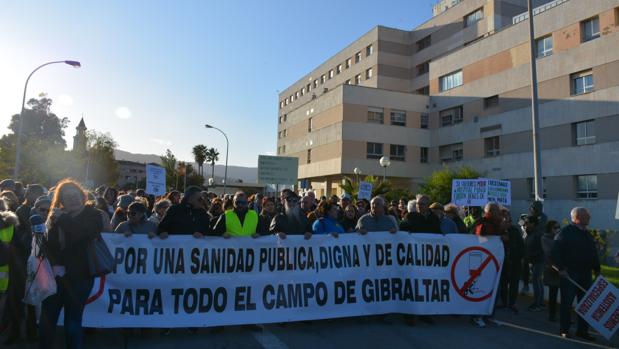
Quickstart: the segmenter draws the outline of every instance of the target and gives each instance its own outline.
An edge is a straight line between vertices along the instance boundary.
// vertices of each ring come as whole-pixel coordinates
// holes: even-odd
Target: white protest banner
[[[487,180],[482,178],[478,179],[454,179],[452,182],[452,197],[451,202],[459,206],[483,206],[488,202],[487,197]]]
[[[258,183],[263,184],[280,184],[297,185],[298,171],[298,158],[294,157],[259,155],[258,162]]]
[[[166,170],[162,167],[157,165],[147,164],[146,167],[146,193],[158,196],[164,195],[166,191]]]
[[[371,200],[372,196],[372,192],[373,186],[371,183],[363,181],[362,180],[359,184],[359,191],[357,197],[358,200],[367,199],[367,200]]]
[[[576,313],[586,321],[605,338],[610,340],[619,327],[619,290],[611,283],[603,277],[599,276],[594,283],[581,300],[576,306]]]
[[[428,314],[490,314],[493,310],[503,258],[503,246],[499,238],[455,234],[447,235],[374,232],[366,235],[342,234],[337,238],[327,235],[315,235],[307,241],[300,235],[290,235],[282,241],[276,236],[225,239],[218,237],[196,239],[189,235],[170,237],[164,240],[135,234],[128,238],[118,234],[102,234],[116,261],[115,271],[96,282],[85,309],[83,325],[89,327],[196,327],[281,322],[391,313]]]
[[[505,206],[511,206],[511,183],[510,181],[491,179],[487,179],[487,202],[495,202]]]

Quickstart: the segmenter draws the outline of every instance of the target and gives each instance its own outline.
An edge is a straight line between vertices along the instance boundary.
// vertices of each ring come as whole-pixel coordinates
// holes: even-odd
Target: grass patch
[[[605,265],[601,265],[601,274],[608,280],[616,286],[619,287],[619,267],[613,267]]]

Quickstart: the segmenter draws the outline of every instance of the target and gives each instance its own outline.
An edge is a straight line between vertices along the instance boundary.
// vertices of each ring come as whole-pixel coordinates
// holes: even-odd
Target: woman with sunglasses
[[[156,237],[157,229],[157,225],[147,220],[146,216],[147,208],[143,203],[138,202],[134,202],[129,205],[127,212],[128,220],[119,224],[115,231],[117,233],[123,234],[125,237],[129,237],[134,234],[146,234],[150,238]]]

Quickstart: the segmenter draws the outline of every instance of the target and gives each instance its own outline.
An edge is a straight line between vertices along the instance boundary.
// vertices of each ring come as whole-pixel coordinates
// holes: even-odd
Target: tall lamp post
[[[384,183],[386,181],[387,167],[389,167],[391,163],[390,160],[390,158],[386,156],[384,156],[379,159],[379,163],[382,168],[383,166],[384,171],[383,180]]]
[[[223,195],[227,194],[226,193],[227,179],[228,159],[229,145],[229,141],[227,135],[220,129],[211,125],[207,124],[206,123],[205,127],[211,129],[215,129],[222,133],[224,136],[226,140],[226,152],[225,169],[223,191]]]
[[[25,102],[27,89],[29,81],[33,74],[40,69],[46,66],[54,64],[66,64],[71,66],[77,68],[81,67],[81,63],[77,61],[67,60],[60,61],[54,61],[48,62],[39,66],[32,71],[29,75],[25,83],[23,95],[17,135],[16,142],[16,147],[15,162],[13,178],[18,181],[19,174],[19,170],[21,151],[21,140],[23,129],[23,119],[25,107]]]
[[[359,183],[359,176],[362,172],[359,168],[355,167],[353,170],[354,175],[355,173],[357,183]]]
[[[535,200],[542,200],[542,194],[543,188],[541,164],[541,150],[539,146],[539,110],[538,95],[537,76],[534,33],[534,18],[532,0],[528,0],[529,29],[530,41],[531,74],[531,103],[532,136],[533,158],[534,180],[534,184]]]

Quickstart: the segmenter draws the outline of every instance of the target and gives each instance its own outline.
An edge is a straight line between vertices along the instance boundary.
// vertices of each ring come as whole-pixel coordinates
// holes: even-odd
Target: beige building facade
[[[470,165],[491,178],[510,179],[513,189],[513,212],[524,212],[531,199],[533,174],[531,137],[529,32],[525,0],[464,0],[451,2],[427,22],[410,31],[377,26],[286,89],[279,95],[278,154],[299,157],[299,178],[305,180],[321,195],[338,194],[343,176],[352,176],[355,167],[365,174],[384,175],[377,158],[388,156],[391,160],[386,176],[398,186],[415,190],[425,177],[445,165],[452,167]],[[594,225],[603,228],[619,228],[614,216],[619,188],[619,0],[557,0],[538,1],[534,16],[540,103],[540,130],[546,211],[552,218],[567,218],[571,206],[591,207]]]

